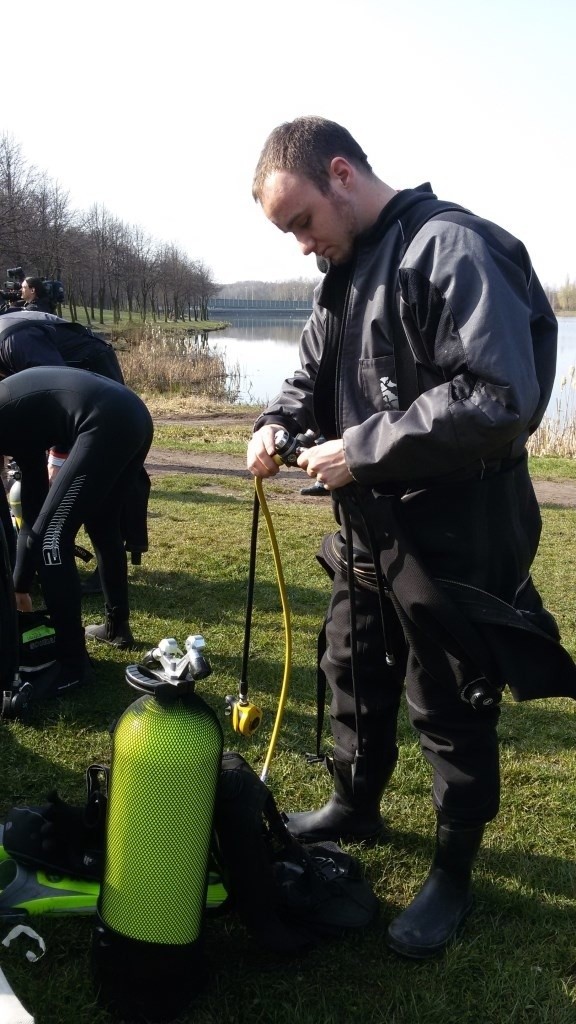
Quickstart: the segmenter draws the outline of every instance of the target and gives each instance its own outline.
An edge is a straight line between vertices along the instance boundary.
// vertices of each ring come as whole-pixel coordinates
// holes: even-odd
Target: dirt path
[[[247,470],[244,456],[209,453],[186,453],[157,448],[152,446],[145,466],[151,476],[164,474],[185,473],[243,478],[250,482],[251,476]],[[576,508],[576,481],[534,481],[537,498],[541,505]],[[305,497],[300,496],[300,489],[310,482],[305,473],[297,468],[282,470],[268,485],[274,495],[287,494],[303,502],[323,502],[325,498]],[[178,423],[219,425],[223,428],[235,425],[245,427],[247,439],[252,431],[253,419],[252,415],[224,416],[215,413],[173,418],[157,418],[156,423]]]
[[[187,453],[153,447],[150,451],[146,464],[147,470],[151,476],[174,473],[191,473],[203,475],[243,478],[251,485],[253,478],[246,468],[245,456],[229,455],[218,453]],[[242,427],[248,440],[252,431],[254,420],[253,414],[223,415],[214,413],[169,417],[153,417],[156,424],[179,424],[219,426],[223,429],[233,426]],[[277,476],[267,482],[267,496],[273,498],[290,495],[291,500],[306,502],[323,502],[325,498],[313,498],[300,496],[300,489],[311,482],[304,472],[296,468],[283,468]],[[214,494],[215,488],[211,486],[210,491]]]
[[[208,476],[244,478],[248,484],[252,484],[253,478],[246,468],[245,456],[231,456],[213,453],[186,453],[154,448],[150,450],[146,468],[151,477],[164,474],[191,473]],[[311,482],[304,472],[296,468],[283,468],[278,475],[266,483],[267,497],[276,498],[289,495],[291,500],[306,502],[323,502],[324,498],[304,497],[300,495],[300,489]],[[211,494],[226,488],[210,486]]]

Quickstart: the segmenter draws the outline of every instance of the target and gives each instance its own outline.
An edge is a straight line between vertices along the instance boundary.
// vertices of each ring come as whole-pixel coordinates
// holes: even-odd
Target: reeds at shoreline
[[[239,390],[238,373],[227,366],[224,357],[210,346],[207,332],[188,331],[177,336],[167,334],[158,326],[145,326],[136,336],[132,335],[130,342],[125,348],[118,346],[118,355],[126,382],[136,392],[146,394],[205,396],[210,399],[235,401]]]
[[[554,408],[547,413],[538,429],[528,441],[528,451],[531,456],[553,456],[567,458],[576,458],[576,367],[572,366],[560,383],[560,393],[554,404]]]

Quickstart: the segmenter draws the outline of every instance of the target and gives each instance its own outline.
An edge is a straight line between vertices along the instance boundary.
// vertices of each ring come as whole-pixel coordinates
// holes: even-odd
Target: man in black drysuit
[[[98,373],[124,384],[122,371],[114,348],[106,340],[79,324],[39,311],[21,310],[4,314],[0,319],[0,377],[4,377],[32,366],[43,365],[70,365]],[[126,549],[131,553],[133,563],[138,565],[142,553],[148,549],[147,514],[151,480],[143,467],[130,491],[121,513],[121,526]],[[132,641],[131,635],[124,636],[108,614],[104,627],[98,627],[97,637],[120,647]],[[55,450],[50,452],[48,460],[51,475],[57,473],[53,466],[61,466],[66,454]],[[82,590],[91,593],[100,591],[99,573],[97,569]]]
[[[87,671],[85,634],[82,626],[80,584],[75,562],[74,542],[83,523],[96,551],[106,605],[119,622],[128,623],[129,616],[126,554],[120,528],[120,511],[126,495],[143,466],[154,433],[150,415],[142,400],[124,385],[96,374],[70,367],[39,366],[22,371],[0,382],[0,451],[14,456],[22,472],[21,493],[23,524],[18,536],[14,580],[17,607],[22,611],[31,610],[29,591],[37,571],[43,594],[55,631],[61,675],[58,687],[61,691],[84,681]],[[51,488],[49,486],[45,451],[60,444],[70,452]],[[7,501],[2,489],[5,521]]]
[[[523,245],[504,230],[453,204],[439,202],[428,185],[398,192],[376,176],[360,146],[342,126],[321,118],[303,117],[275,129],[265,143],[254,177],[253,195],[271,221],[328,266],[301,339],[300,367],[256,422],[246,461],[253,475],[267,478],[279,470],[274,457],[281,427],[293,435],[310,430],[327,440],[301,452],[297,463],[332,491],[339,531],[325,542],[319,559],[334,580],[320,667],[331,689],[334,795],[321,809],[290,815],[289,829],[303,840],[372,839],[381,832],[380,800],[397,761],[396,720],[404,681],[411,721],[433,773],[432,799],[437,818],[436,849],[428,877],[412,904],[389,925],[388,943],[402,955],[421,959],[442,951],[472,907],[471,871],[486,825],[499,809],[498,702],[506,683],[517,699],[576,695],[576,671],[529,575],[542,525],[527,467],[526,442],[544,415],[555,376],[557,323]],[[379,602],[377,569],[383,573],[388,592]],[[347,576],[350,563],[354,599],[350,602]],[[349,636],[356,626],[354,651]]]

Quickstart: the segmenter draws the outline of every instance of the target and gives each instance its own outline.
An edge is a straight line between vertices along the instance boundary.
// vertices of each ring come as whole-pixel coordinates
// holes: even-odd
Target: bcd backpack
[[[334,843],[328,842],[303,845],[291,835],[270,791],[240,754],[228,752],[223,755],[215,819],[215,834],[221,861],[238,914],[256,941],[274,951],[293,951],[315,943],[322,938],[340,934],[350,928],[366,927],[376,918],[379,907],[378,900],[363,875],[360,863]]]

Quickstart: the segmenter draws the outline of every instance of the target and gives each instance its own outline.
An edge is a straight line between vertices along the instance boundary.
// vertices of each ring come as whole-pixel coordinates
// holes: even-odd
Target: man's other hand
[[[345,462],[343,441],[341,439],[328,441],[303,450],[298,458],[297,463],[300,467],[306,470],[307,474],[326,486],[330,491],[345,486],[354,480]]]

